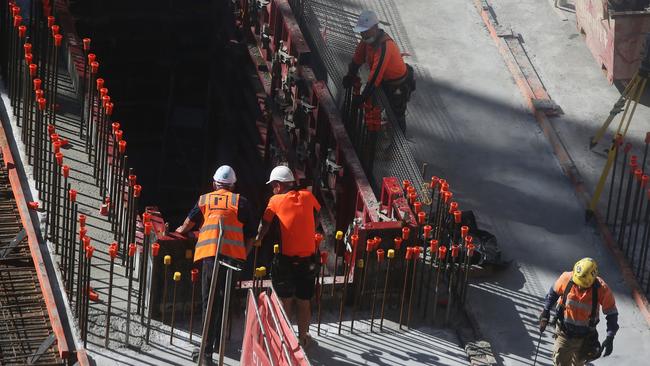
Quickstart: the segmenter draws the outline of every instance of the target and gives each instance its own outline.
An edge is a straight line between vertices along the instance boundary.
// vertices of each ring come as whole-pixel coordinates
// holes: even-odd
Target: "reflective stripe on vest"
[[[199,200],[199,207],[204,217],[204,222],[199,232],[199,237],[195,249],[194,261],[195,262],[207,257],[215,257],[217,249],[219,234],[219,225],[220,219],[223,232],[221,244],[220,254],[233,258],[241,260],[246,260],[246,250],[243,233],[243,225],[238,219],[238,211],[239,195],[225,190],[217,190],[217,191],[202,195]]]

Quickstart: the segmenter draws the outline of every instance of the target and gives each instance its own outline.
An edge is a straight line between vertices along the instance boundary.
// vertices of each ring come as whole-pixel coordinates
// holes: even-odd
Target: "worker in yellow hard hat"
[[[576,262],[572,272],[564,272],[557,280],[546,296],[544,308],[540,316],[540,333],[544,331],[549,322],[551,308],[557,303],[556,310],[556,337],[553,354],[553,363],[557,366],[578,366],[597,358],[603,353],[604,357],[610,355],[613,349],[613,339],[619,327],[618,322],[618,314],[613,293],[607,285],[598,275],[598,267],[595,260],[587,257]],[[607,322],[607,335],[601,346],[598,340],[596,325],[599,320],[599,307],[601,307]]]

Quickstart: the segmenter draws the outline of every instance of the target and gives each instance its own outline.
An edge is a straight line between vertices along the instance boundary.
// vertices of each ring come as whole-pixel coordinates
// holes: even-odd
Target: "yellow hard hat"
[[[575,263],[573,270],[572,281],[577,285],[583,288],[588,288],[592,286],[598,275],[598,267],[596,261],[591,258],[587,257],[582,259]]]

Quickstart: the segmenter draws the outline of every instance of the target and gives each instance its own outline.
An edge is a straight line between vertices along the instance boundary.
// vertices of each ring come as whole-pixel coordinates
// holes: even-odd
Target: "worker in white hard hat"
[[[223,235],[219,257],[219,261],[225,261],[240,267],[246,259],[252,247],[257,231],[250,204],[246,198],[234,192],[235,184],[237,180],[235,172],[229,165],[222,165],[216,171],[213,177],[213,185],[214,191],[201,196],[181,226],[175,230],[181,234],[185,234],[194,228],[200,226],[199,234],[194,253],[194,263],[201,263],[202,279],[202,292],[203,314],[204,320],[206,314],[210,288],[218,243],[220,222],[223,229]],[[219,271],[217,286],[218,292],[212,308],[211,324],[208,331],[203,364],[207,365],[211,363],[213,350],[219,345],[221,322],[221,313],[225,288],[225,279],[226,271]],[[198,357],[199,350],[195,348],[193,356]]]
[[[352,104],[359,105],[373,97],[376,89],[381,88],[386,95],[399,126],[404,132],[406,128],[405,115],[410,95],[415,89],[415,82],[413,70],[410,65],[406,64],[398,47],[394,41],[383,29],[379,28],[379,19],[373,11],[365,10],[359,16],[354,32],[360,33],[362,39],[356,48],[352,61],[349,65],[348,73],[343,80],[344,87],[349,88],[355,83],[359,69],[363,64],[367,64],[370,70],[367,82],[360,96],[356,96]]]
[[[310,191],[296,188],[295,181],[292,171],[287,166],[277,166],[271,172],[268,184],[272,185],[274,195],[270,199],[266,208],[259,226],[257,241],[258,244],[266,234],[274,218],[278,219],[281,235],[280,248],[274,259],[271,274],[273,286],[283,304],[284,309],[290,318],[295,305],[297,309],[297,314],[300,344],[305,347],[310,343],[311,339],[308,331],[311,318],[310,302],[314,294],[315,282],[318,271],[319,258],[317,245],[315,240],[316,226],[321,205]]]
[[[543,310],[540,316],[540,333],[544,331],[549,322],[551,308],[556,305],[556,337],[553,355],[553,363],[557,366],[580,366],[603,355],[609,356],[613,349],[613,340],[619,328],[618,321],[618,314],[613,293],[603,279],[598,276],[598,267],[596,261],[587,257],[576,262],[572,272],[565,272],[561,275],[547,294]],[[599,343],[596,325],[599,321],[599,310],[601,306],[607,322],[606,331],[606,337],[602,344]]]

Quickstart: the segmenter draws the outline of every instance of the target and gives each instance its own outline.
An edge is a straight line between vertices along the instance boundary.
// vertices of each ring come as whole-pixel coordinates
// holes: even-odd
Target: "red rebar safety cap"
[[[350,238],[351,242],[353,247],[356,247],[358,243],[359,238],[358,234],[352,234]]]
[[[383,262],[385,255],[385,251],[382,249],[378,249],[376,252],[377,257],[377,261],[380,263]]]
[[[416,200],[413,204],[415,212],[417,213],[421,212],[422,204],[421,202],[417,201]]]
[[[79,223],[81,228],[85,227],[87,218],[87,216],[83,214],[80,214],[78,218]]]
[[[411,260],[413,257],[413,247],[408,247],[406,250],[405,255],[405,259],[407,260]]]
[[[128,176],[129,186],[133,187],[135,185],[137,177],[136,176],[136,175],[131,174]]]
[[[463,238],[464,239],[467,235],[469,231],[469,227],[465,225],[464,225],[462,226],[461,227],[461,238]]]
[[[109,101],[109,102],[106,103],[104,109],[105,107],[105,113],[107,116],[111,116],[114,107],[114,103]]]
[[[408,240],[410,232],[410,228],[408,227],[403,227],[402,230],[402,239],[404,240]]]
[[[96,74],[98,71],[99,66],[99,62],[95,61],[94,61],[90,63],[91,67],[91,73]]]
[[[440,260],[444,260],[446,257],[447,249],[448,248],[444,246],[440,246],[438,249],[438,257]]]
[[[144,231],[145,235],[150,235],[152,230],[153,226],[151,222],[146,222],[144,225]]]
[[[55,34],[54,37],[54,43],[55,47],[60,47],[62,43],[63,36],[60,34]]]
[[[90,50],[91,40],[90,38],[85,38],[82,40],[83,44],[83,49],[86,53],[87,52]]]
[[[135,255],[136,249],[136,244],[134,243],[130,243],[132,244],[129,244],[128,252],[128,256],[131,257]]]
[[[60,152],[59,152],[55,154],[55,158],[58,165],[61,166],[63,163],[63,154]]]
[[[426,213],[423,211],[421,211],[417,213],[418,219],[418,223],[421,225],[425,223],[426,219]]]
[[[157,257],[159,252],[160,246],[158,243],[153,243],[151,248],[153,257]]]
[[[316,247],[319,247],[323,239],[323,235],[320,233],[316,233],[315,236],[315,241]]]
[[[194,283],[198,281],[199,277],[199,270],[197,269],[192,269],[190,273],[191,273],[191,282]]]
[[[466,248],[468,257],[471,257],[473,254],[475,249],[475,245],[471,243],[470,243],[466,245]]]
[[[137,185],[137,184],[133,186],[133,194],[134,198],[139,198],[141,193],[142,188],[141,185]]]
[[[118,147],[118,151],[119,149],[120,154],[124,154],[125,153],[127,144],[125,140],[119,140]],[[120,132],[122,131],[117,131]]]
[[[394,241],[395,250],[399,251],[403,242],[403,239],[399,237],[396,237],[395,236]]]
[[[69,176],[70,167],[67,165],[63,165],[62,169],[62,173],[64,177],[64,178],[68,178]]]
[[[320,261],[321,265],[325,265],[327,262],[328,256],[328,252],[326,251],[324,251],[320,253]]]
[[[86,253],[86,258],[88,259],[92,258],[94,251],[94,246],[89,245],[85,247]],[[89,239],[88,236],[87,238]]]
[[[118,252],[118,244],[115,242],[109,246],[108,253],[112,260],[117,256]]]
[[[366,248],[366,252],[371,252],[373,250],[374,244],[374,239],[367,239]]]
[[[432,229],[431,225],[425,225],[423,228],[423,234],[425,239],[428,239],[432,230]]]
[[[430,252],[433,254],[434,254],[437,252],[438,246],[438,240],[434,239],[433,239],[429,241]]]
[[[85,238],[87,233],[87,229],[85,227],[81,227],[79,230],[79,239],[82,240]]]
[[[70,189],[69,192],[69,198],[71,202],[75,202],[77,197],[77,191],[73,189]]]
[[[24,25],[20,25],[18,28],[18,32],[19,38],[24,38],[26,34],[27,27]]]
[[[432,176],[431,179],[429,187],[431,189],[435,189],[439,182],[439,178],[436,176]]]
[[[454,220],[456,224],[460,224],[461,222],[462,216],[462,212],[460,210],[456,210],[453,212],[454,218]]]
[[[449,213],[451,214],[458,209],[458,203],[454,201],[451,201],[449,205]]]

